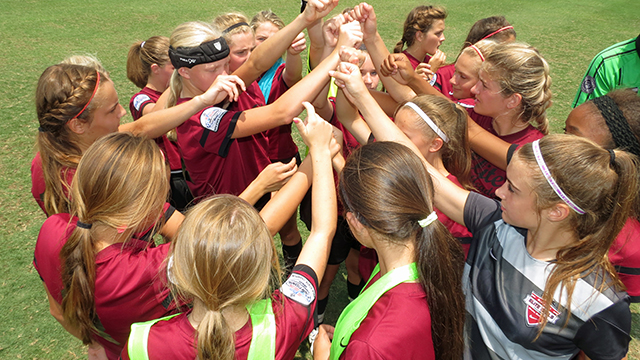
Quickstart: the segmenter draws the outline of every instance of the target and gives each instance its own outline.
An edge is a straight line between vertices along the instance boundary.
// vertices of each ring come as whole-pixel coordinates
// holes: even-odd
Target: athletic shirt
[[[421,62],[419,59],[417,59],[406,50],[405,50],[401,52],[406,55],[409,60],[411,64],[414,69],[415,70],[420,63],[428,63],[431,58],[431,56],[427,55],[425,57]]]
[[[604,50],[594,57],[589,66],[574,100],[573,107],[576,107],[588,100],[605,95],[610,91],[619,88],[633,88],[637,89],[640,85],[640,37],[636,37],[613,45]]]
[[[188,183],[197,202],[201,198],[214,194],[229,194],[240,195],[245,189],[269,163],[269,159],[267,155],[267,141],[262,133],[242,138],[232,139],[236,123],[242,112],[235,110],[227,110],[213,105],[200,111],[182,124],[177,129],[178,143],[182,153],[186,168],[190,175],[192,183]],[[178,104],[188,101],[190,99],[180,98]],[[233,108],[238,108],[238,104],[234,103]]]
[[[314,327],[313,315],[316,307],[316,296],[318,283],[316,274],[311,268],[305,265],[296,265],[291,275],[279,290],[275,291],[272,295],[272,306],[276,324],[276,359],[293,359],[298,348]],[[149,359],[195,360],[197,355],[196,342],[197,332],[190,323],[187,316],[189,311],[166,321],[160,321],[152,326],[149,333],[148,344]],[[235,333],[235,358],[239,360],[247,359],[253,331],[250,319],[244,326]],[[125,345],[121,358],[125,360],[130,359]]]
[[[432,341],[430,313],[427,302],[427,296],[419,283],[401,283],[388,291],[377,300],[360,325],[353,333],[340,359],[435,359],[435,355]],[[370,280],[367,289],[380,278],[380,272]]]
[[[640,224],[637,219],[629,218],[609,250],[609,259],[616,269],[619,277],[627,289],[627,293],[631,296],[631,302],[640,303]]]
[[[550,312],[549,320],[539,338],[534,342],[543,305],[542,298],[544,287],[554,263],[534,259],[526,250],[526,230],[506,224],[501,218],[501,213],[499,202],[471,192],[464,207],[464,221],[474,236],[465,266],[463,281],[467,311],[465,359],[570,359],[581,350],[591,359],[620,359],[626,355],[630,339],[631,321],[628,294],[609,288],[599,292],[601,282],[597,282],[593,273],[578,281],[573,292],[570,317],[567,324],[566,297],[560,299],[556,293]]]
[[[292,124],[277,127],[266,131],[266,135],[269,145],[268,153],[271,161],[284,160],[292,158],[298,153],[298,148],[293,139],[291,133]],[[271,80],[271,84],[267,98],[267,104],[271,104],[289,89],[282,76],[286,64],[282,63],[277,67]],[[268,72],[261,76],[256,82],[263,83],[263,80],[269,80],[269,78],[264,79],[270,73]],[[274,66],[278,65],[278,61]]]
[[[488,197],[495,197],[495,190],[502,186],[506,180],[506,172],[475,153],[472,153],[472,160],[471,179],[474,186],[478,192]],[[497,134],[492,125],[492,118],[484,116],[481,118],[474,119],[479,126],[506,142],[513,144],[523,145],[542,138],[544,134],[530,124],[524,129],[516,133],[503,136]]]
[[[44,202],[44,195],[46,187],[43,170],[42,162],[39,151],[37,152],[31,164],[31,177],[32,185],[31,192],[33,197],[44,213],[48,216],[45,209]],[[76,170],[64,167],[60,170],[67,184],[70,185]],[[62,188],[67,198],[68,194],[65,186],[63,184]]]
[[[171,314],[177,311],[166,282],[165,259],[171,244],[164,244],[157,247],[150,247],[147,241],[133,239],[126,243],[114,244],[102,250],[96,255],[95,302],[96,311],[99,318],[96,328],[101,329],[100,336],[94,335],[95,339],[103,346],[109,359],[117,359],[128,337],[132,323],[146,321]],[[62,293],[61,266],[59,252],[75,228],[77,219],[61,213],[49,217],[42,226],[37,240],[34,257],[34,266],[43,280],[49,292],[58,303],[62,304]]]
[[[435,88],[450,99],[454,101],[459,101],[452,95],[452,86],[450,80],[453,76],[455,72],[455,64],[449,64],[439,68],[433,76],[432,83],[433,81],[433,87]]]
[[[145,86],[143,89],[132,97],[130,101],[129,107],[134,121],[143,116],[143,111],[146,106],[150,104],[155,104],[158,100],[162,93]],[[181,159],[177,143],[168,140],[166,134],[154,139],[157,144],[163,151],[166,154],[170,167],[172,171],[182,169]]]

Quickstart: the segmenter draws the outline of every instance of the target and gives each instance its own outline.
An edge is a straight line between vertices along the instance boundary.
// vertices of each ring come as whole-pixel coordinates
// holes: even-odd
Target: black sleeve
[[[169,220],[176,210],[172,205],[170,205],[164,214],[164,219],[165,223]]]
[[[621,359],[627,355],[629,343],[631,339],[630,335],[631,327],[631,316],[628,299],[616,303],[590,318],[578,331],[573,341],[590,359],[617,360]]]
[[[307,265],[303,264],[298,264],[297,266],[296,264],[292,270],[292,274],[295,270],[296,271],[302,272],[308,275],[312,280],[316,288],[319,286],[317,275],[313,269]]]
[[[502,215],[499,202],[474,192],[470,192],[464,207],[464,222],[467,228],[472,234],[476,234],[478,230],[483,228],[489,224],[494,222],[500,219]]]

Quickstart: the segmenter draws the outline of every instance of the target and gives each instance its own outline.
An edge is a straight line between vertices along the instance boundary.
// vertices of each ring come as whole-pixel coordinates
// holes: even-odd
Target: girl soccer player
[[[508,166],[508,180],[497,192],[501,202],[465,190],[452,183],[425,161],[435,182],[435,205],[450,218],[468,227],[474,236],[465,268],[463,287],[465,291],[467,313],[465,358],[515,358],[538,359],[544,356],[570,359],[582,349],[588,357],[619,359],[625,356],[628,347],[631,322],[628,295],[620,290],[621,284],[605,254],[630,214],[638,189],[638,174],[631,156],[621,151],[607,151],[587,140],[559,135],[554,135],[525,145],[516,152]],[[333,74],[359,108],[365,109],[365,118],[377,139],[396,141],[418,150],[394,124],[390,122],[365,89],[354,67],[346,63],[342,67],[343,73]]]
[[[137,41],[130,47],[127,60],[127,78],[142,90],[131,97],[129,106],[133,119],[137,120],[142,116],[153,111],[156,103],[164,91],[168,88],[171,75],[174,69],[168,56],[169,44],[169,38],[161,36],[154,36],[144,41]],[[182,168],[182,161],[175,138],[175,130],[154,139],[167,156],[171,169],[171,192],[170,203],[179,210],[184,210],[193,198],[188,187]],[[174,139],[169,140],[168,135]]]
[[[403,28],[403,35],[400,41],[396,45],[394,49],[394,53],[403,53],[409,58],[414,69],[421,63],[429,63],[431,72],[436,72],[440,66],[444,64],[445,59],[444,54],[438,49],[444,40],[445,20],[447,16],[447,12],[441,7],[423,5],[412,9],[407,16]],[[403,50],[405,44],[407,48]]]
[[[180,359],[292,359],[301,342],[312,329],[317,287],[322,278],[336,222],[336,199],[331,172],[331,157],[329,146],[332,135],[331,126],[313,113],[313,107],[307,107],[309,118],[306,126],[298,122],[301,135],[310,148],[310,155],[313,161],[313,191],[314,220],[310,235],[290,276],[280,288],[271,294],[272,286],[279,283],[280,270],[271,235],[254,208],[230,195],[213,197],[195,206],[188,214],[173,245],[170,271],[173,283],[180,297],[192,300],[194,305],[192,310],[165,321],[134,325],[128,345],[123,353],[125,359],[162,359],[168,357]]]

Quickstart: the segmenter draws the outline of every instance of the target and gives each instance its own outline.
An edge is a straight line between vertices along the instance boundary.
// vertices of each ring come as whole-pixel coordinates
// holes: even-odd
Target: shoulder
[[[196,358],[197,352],[195,347],[196,331],[191,325],[188,319],[187,313],[183,313],[165,321],[160,321],[152,326],[149,333],[148,342],[149,359],[162,359],[166,358],[191,360]]]
[[[615,44],[603,50],[594,57],[593,62],[604,61],[613,57],[636,51],[636,38],[632,38]]]

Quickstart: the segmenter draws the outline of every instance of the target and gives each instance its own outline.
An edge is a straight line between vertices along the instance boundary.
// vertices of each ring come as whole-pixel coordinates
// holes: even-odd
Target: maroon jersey
[[[459,101],[453,95],[452,90],[452,86],[450,80],[453,76],[455,72],[455,64],[449,64],[439,68],[434,75],[433,83],[433,87],[450,99],[454,101]]]
[[[134,120],[138,120],[143,114],[144,107],[150,104],[155,104],[162,93],[151,89],[147,87],[145,87],[138,93],[133,96],[130,101],[130,110]],[[166,155],[172,171],[182,169],[181,158],[177,144],[169,140],[166,135],[161,135],[163,136],[154,139],[158,146],[163,150]]]
[[[616,238],[609,251],[609,258],[611,262],[616,268],[619,277],[626,287],[632,302],[640,302],[640,224],[637,219],[629,218],[619,234]]]
[[[39,152],[37,152],[31,164],[31,178],[32,184],[31,193],[37,203],[43,211],[48,216],[46,212],[43,199],[44,199],[44,193],[46,188],[41,158]],[[66,182],[70,186],[72,180],[75,173],[76,169],[71,169],[64,167],[61,171]],[[67,188],[63,184],[62,188],[68,198]]]
[[[292,124],[287,125],[282,125],[273,129],[267,130],[266,133],[269,143],[269,157],[272,161],[288,159],[296,155],[298,148],[293,139],[291,133]],[[273,78],[272,84],[268,99],[268,105],[274,102],[289,89],[282,76],[286,64],[282,64],[278,68]],[[261,80],[258,78],[257,82]]]
[[[452,235],[460,241],[466,258],[469,250],[470,242],[472,235],[466,227],[454,221],[441,212],[437,209],[434,209],[438,217],[438,219],[449,231]],[[463,188],[461,184],[453,174],[449,174],[447,177],[450,181],[457,185],[458,187]]]
[[[506,180],[506,172],[475,153],[473,153],[472,167],[471,172],[471,177],[474,187],[482,194],[491,198],[495,198],[495,190],[499,188]],[[498,135],[493,128],[491,118],[484,116],[482,118],[474,119],[478,125],[504,141],[513,144],[523,145],[542,138],[544,134],[530,124],[524,129],[516,133],[503,136]]]
[[[266,152],[267,141],[263,134],[257,134],[242,138],[232,139],[236,123],[242,112],[212,106],[204,109],[193,116],[177,128],[178,142],[187,169],[193,182],[189,184],[194,197],[199,198],[214,194],[228,194],[239,195],[258,175],[270,162]],[[190,99],[178,99],[178,105]]]
[[[157,247],[149,247],[149,242],[133,239],[126,243],[114,244],[100,251],[96,256],[96,268],[94,300],[98,319],[96,324],[100,336],[95,336],[96,340],[104,347],[109,359],[117,359],[128,337],[132,323],[146,321],[174,313],[176,309],[171,299],[166,280],[166,265],[165,260],[170,244],[164,244]],[[38,237],[34,257],[34,266],[40,275],[53,298],[61,304],[62,294],[61,265],[59,257],[60,250],[74,229],[77,219],[71,219],[70,214],[57,214],[48,218],[43,225]]]
[[[317,278],[312,269],[304,265],[297,265],[288,280],[283,284],[281,289],[274,292],[272,296],[272,306],[276,324],[276,354],[275,359],[293,359],[298,348],[312,330],[314,325],[313,314],[316,306]],[[150,330],[148,340],[148,349],[149,359],[195,360],[197,355],[196,342],[197,332],[190,323],[187,316],[189,312],[177,316],[167,321],[161,321],[153,325]],[[247,323],[235,333],[235,358],[239,360],[247,359],[252,337],[252,326],[250,318]],[[126,345],[121,355],[123,360],[128,360],[129,356]]]
[[[415,70],[420,63],[428,63],[431,58],[431,56],[427,55],[425,57],[422,61],[418,59],[417,59],[406,50],[405,49],[402,53],[406,55],[409,60],[411,64],[414,69]]]
[[[380,297],[369,311],[366,317],[352,335],[347,346],[339,359],[435,359],[431,332],[430,313],[427,301],[426,294],[419,283],[401,283],[390,290]],[[370,283],[377,281],[380,277],[379,272]]]

